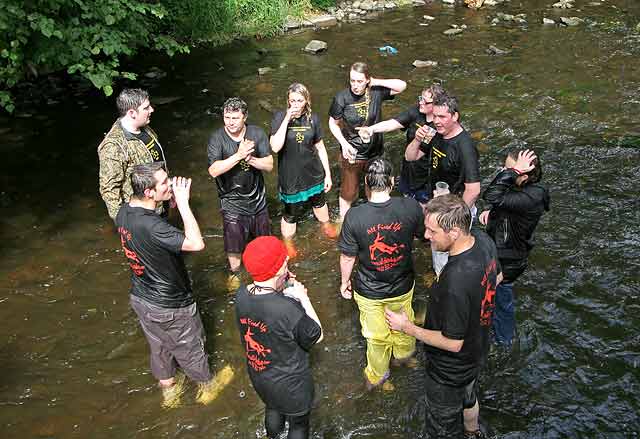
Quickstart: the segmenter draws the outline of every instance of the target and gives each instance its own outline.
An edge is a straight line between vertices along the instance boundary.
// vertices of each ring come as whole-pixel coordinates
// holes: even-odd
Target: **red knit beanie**
[[[274,277],[282,266],[287,256],[287,252],[284,243],[274,236],[261,236],[248,243],[242,256],[243,263],[247,271],[256,282],[265,281]]]

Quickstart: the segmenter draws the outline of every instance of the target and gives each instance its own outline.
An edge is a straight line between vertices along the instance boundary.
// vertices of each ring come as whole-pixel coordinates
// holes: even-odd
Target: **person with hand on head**
[[[276,113],[272,121],[270,142],[272,151],[278,155],[278,177],[279,197],[285,206],[281,222],[281,233],[291,259],[297,255],[292,239],[296,232],[297,223],[302,220],[309,205],[312,207],[314,215],[320,221],[323,232],[329,237],[336,238],[335,228],[330,222],[329,213],[324,194],[330,191],[332,185],[331,174],[320,121],[316,113],[312,113],[310,92],[301,83],[294,83],[287,89],[287,110]]]
[[[413,106],[392,118],[367,127],[358,128],[360,133],[366,131],[366,136],[370,137],[377,133],[385,133],[400,129],[406,131],[406,147],[419,148],[421,144],[429,145],[436,133],[434,128],[433,107],[434,97],[445,93],[444,89],[437,83],[423,89],[417,100],[417,104]],[[398,189],[404,196],[416,199],[423,207],[433,197],[430,179],[431,169],[431,151],[427,154],[423,154],[418,160],[410,161],[403,157],[399,184]]]
[[[223,116],[224,126],[213,132],[209,138],[208,149],[208,173],[215,179],[223,220],[224,247],[231,271],[227,280],[228,291],[234,291],[239,284],[238,274],[241,266],[241,255],[248,241],[254,237],[272,234],[266,200],[264,179],[262,172],[271,172],[273,168],[273,158],[270,153],[269,142],[265,132],[257,126],[246,124],[248,113],[247,103],[236,97],[226,99],[223,108]]]
[[[385,100],[389,100],[406,89],[406,82],[399,79],[385,79],[375,78],[370,75],[368,65],[362,62],[356,62],[351,67],[349,73],[349,88],[341,91],[334,97],[329,112],[329,127],[331,132],[340,145],[342,153],[341,166],[341,184],[339,200],[340,217],[341,221],[353,202],[357,199],[359,190],[361,177],[366,167],[368,160],[381,156],[383,152],[383,137],[381,133],[377,133],[369,138],[364,134],[360,136],[357,129],[375,124],[382,120],[382,104]]]
[[[152,372],[163,392],[163,406],[169,408],[178,406],[184,390],[184,375],[177,374],[177,366],[190,378],[198,383],[197,401],[206,405],[214,399],[216,382],[210,372],[207,355],[204,349],[205,337],[202,323],[193,294],[191,284],[183,258],[183,253],[201,251],[205,246],[198,224],[189,205],[191,179],[180,177],[169,178],[161,162],[133,166],[131,176],[132,195],[129,202],[122,205],[115,219],[123,250],[131,268],[131,287],[130,303],[139,320],[141,327],[150,347],[150,360]],[[169,200],[173,195],[184,225],[184,232],[172,226],[155,211],[159,203]]]
[[[150,103],[150,98],[147,91],[140,89],[123,89],[116,99],[119,116],[98,147],[99,167],[99,190],[108,211],[109,216],[114,220],[122,204],[128,202],[132,193],[129,176],[134,165],[163,161],[166,165],[164,152],[156,134],[150,127],[151,116],[154,110]],[[163,205],[161,202],[158,206],[158,213],[163,213]]]
[[[265,425],[268,438],[278,438],[285,426],[285,420],[289,423],[288,439],[305,439],[309,437],[310,426],[309,421],[314,395],[314,385],[309,363],[309,349],[323,338],[322,327],[305,288],[288,269],[287,251],[283,242],[272,236],[260,236],[247,245],[242,257],[243,263],[253,282],[247,286],[241,285],[235,296],[236,319],[240,333],[240,340],[245,350],[247,368],[252,384],[258,395],[265,404]]]
[[[534,245],[534,232],[544,212],[549,210],[550,198],[547,188],[540,184],[542,173],[540,160],[532,150],[513,149],[508,152],[503,170],[499,172],[484,192],[483,198],[491,207],[480,214],[479,221],[486,226],[487,233],[495,241],[505,280],[496,289],[496,306],[492,325],[495,343],[507,347],[511,346],[515,332],[515,301],[513,291],[513,283],[525,270],[528,264],[528,256]]]
[[[449,252],[449,260],[439,277],[432,285],[427,306],[427,314],[424,328],[415,325],[411,315],[387,309],[385,315],[389,328],[417,338],[425,343],[426,367],[425,393],[426,397],[426,429],[429,437],[434,439],[467,438],[485,438],[479,429],[478,376],[489,352],[489,337],[496,285],[502,280],[494,242],[483,232],[475,229],[470,232],[471,214],[469,207],[458,195],[449,194],[436,197],[426,205],[425,236],[436,250]]]

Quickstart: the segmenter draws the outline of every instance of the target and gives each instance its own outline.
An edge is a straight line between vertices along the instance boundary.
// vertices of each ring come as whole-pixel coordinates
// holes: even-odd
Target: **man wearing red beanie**
[[[309,436],[309,417],[314,395],[314,385],[309,365],[308,350],[323,337],[321,324],[308,296],[306,288],[289,273],[287,251],[283,242],[272,236],[261,236],[250,242],[242,255],[242,262],[254,281],[248,286],[241,285],[236,294],[236,315],[242,343],[245,347],[248,372],[254,388],[266,406],[265,415],[265,425],[268,438],[277,438],[284,428],[286,419],[289,423],[288,439],[303,439]]]

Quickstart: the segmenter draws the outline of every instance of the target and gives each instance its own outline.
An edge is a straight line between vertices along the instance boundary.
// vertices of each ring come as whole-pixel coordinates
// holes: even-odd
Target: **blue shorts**
[[[406,197],[412,198],[422,204],[426,204],[432,197],[431,190],[425,185],[417,189],[411,189],[409,185],[404,181],[401,178],[397,189]]]

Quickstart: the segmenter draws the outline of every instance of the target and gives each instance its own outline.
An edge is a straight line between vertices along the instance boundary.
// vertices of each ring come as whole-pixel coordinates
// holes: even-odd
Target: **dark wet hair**
[[[447,107],[448,114],[454,115],[455,113],[459,113],[459,106],[458,101],[456,97],[445,92],[433,96],[434,100],[434,106],[443,106]]]
[[[223,113],[230,112],[234,112],[241,111],[246,117],[248,113],[248,107],[245,101],[237,97],[231,97],[224,102],[223,107]]]
[[[532,163],[535,167],[530,171],[524,174],[528,176],[527,180],[522,184],[524,185],[536,183],[542,180],[542,172],[541,163],[539,158],[536,153],[536,159],[533,160]],[[507,156],[515,161],[517,161],[520,152],[524,152],[527,148],[521,148],[517,147],[508,149]]]
[[[145,90],[137,88],[135,89],[127,89],[122,90],[116,99],[116,103],[117,107],[120,117],[124,117],[130,109],[136,110],[145,100],[149,99],[149,93]]]
[[[372,160],[368,163],[365,178],[366,185],[373,191],[384,191],[392,189],[392,176],[393,168],[391,163],[387,160],[383,158],[377,158]]]
[[[422,91],[422,93],[427,92],[431,94],[433,100],[435,101],[436,97],[441,95],[446,94],[446,92],[443,87],[439,84],[438,83],[434,83],[429,86],[425,87]]]
[[[155,173],[160,170],[165,170],[165,162],[160,161],[151,163],[135,165],[132,169],[130,176],[133,193],[133,196],[137,198],[144,198],[144,193],[146,189],[151,189],[155,188],[157,181],[155,177]]]
[[[446,232],[451,231],[454,227],[458,227],[464,234],[470,233],[471,221],[472,219],[470,209],[460,196],[453,194],[449,194],[432,198],[425,207],[426,215],[435,215],[437,224]]]

